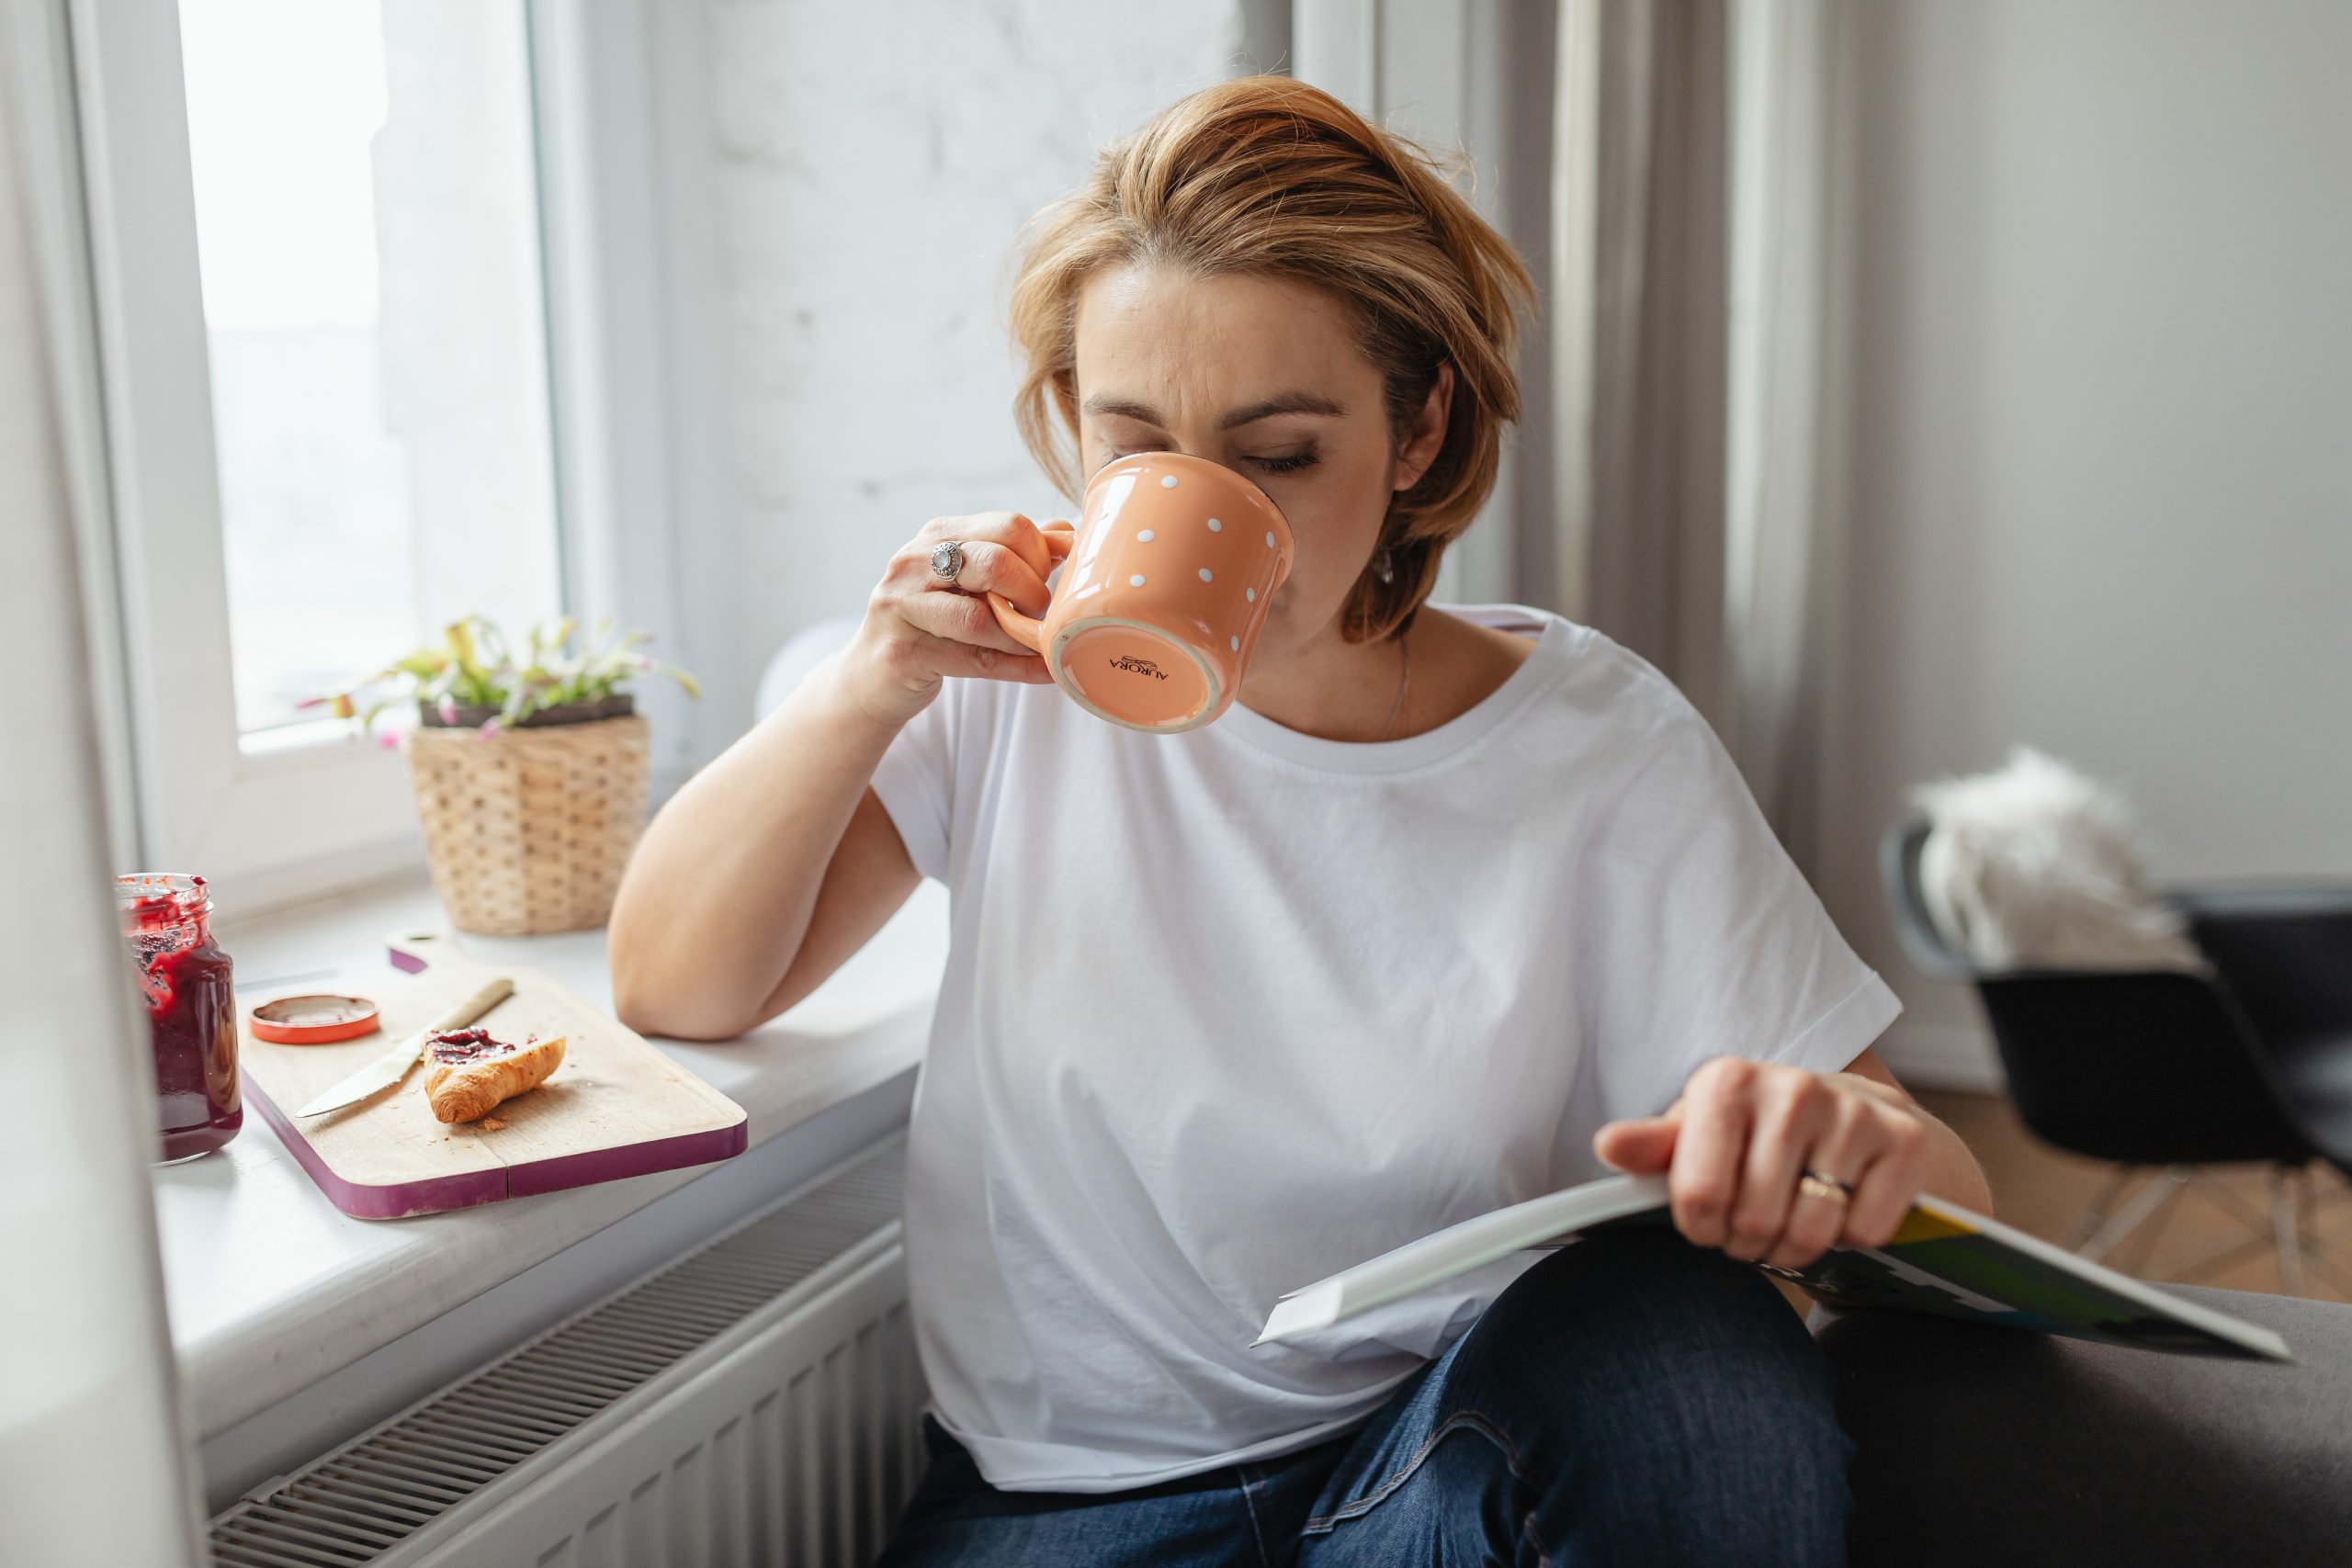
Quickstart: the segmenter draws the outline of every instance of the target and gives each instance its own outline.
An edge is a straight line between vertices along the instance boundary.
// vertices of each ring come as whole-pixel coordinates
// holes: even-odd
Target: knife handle
[[[514,986],[510,977],[498,976],[486,983],[468,998],[452,1008],[424,1032],[427,1035],[462,1029],[477,1021],[514,993]]]
[[[466,1027],[489,1012],[514,991],[511,977],[498,976],[487,983],[461,1003],[446,1012],[435,1023],[422,1030],[295,1112],[297,1119],[321,1115],[367,1099],[400,1083],[427,1052],[435,1034]]]

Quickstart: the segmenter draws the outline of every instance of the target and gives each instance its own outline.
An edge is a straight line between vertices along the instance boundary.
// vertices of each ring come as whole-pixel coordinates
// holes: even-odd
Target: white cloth
[[[952,888],[952,944],[913,1111],[904,1213],[911,1304],[933,1412],[995,1485],[1011,1490],[1113,1491],[1308,1446],[1366,1416],[1411,1370],[1442,1350],[1535,1255],[1523,1256],[1352,1322],[1310,1348],[1249,1347],[1278,1295],[1457,1221],[1602,1174],[1589,1140],[1606,1120],[1662,1110],[1700,1062],[1725,1053],[1835,1071],[1863,1051],[1900,1010],[1890,990],[1849,949],[1770,831],[1711,728],[1662,675],[1604,636],[1539,610],[1449,606],[1466,618],[1540,637],[1524,662],[1484,702],[1436,729],[1390,743],[1345,743],[1302,735],[1238,705],[1199,731],[1148,737],[1091,717],[1055,687],[956,680],[896,738],[872,781],[919,870]]]

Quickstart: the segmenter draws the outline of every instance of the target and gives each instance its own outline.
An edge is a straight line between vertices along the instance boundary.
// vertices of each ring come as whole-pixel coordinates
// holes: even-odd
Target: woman
[[[1041,612],[1049,560],[1035,520],[1003,512],[933,520],[891,560],[852,643],[667,806],[638,851],[611,927],[616,998],[633,1025],[678,1036],[726,1037],[793,1007],[933,875],[953,888],[953,942],[910,1135],[905,1231],[933,1463],[885,1561],[897,1564],[1838,1562],[1847,1461],[1826,1371],[1798,1319],[1745,1259],[1799,1266],[1836,1241],[1883,1242],[1923,1187],[1982,1208],[1984,1181],[1961,1142],[1910,1101],[1869,1049],[1898,1006],[1838,937],[1697,714],[1647,665],[1591,630],[1521,606],[1428,606],[1442,554],[1487,497],[1517,395],[1510,363],[1524,266],[1419,156],[1310,86],[1261,76],[1200,92],[1102,156],[1086,186],[1032,225],[1013,299],[1023,434],[1065,490],[1122,454],[1178,449],[1236,468],[1283,509],[1297,546],[1234,707],[1202,730],[1155,738],[1086,715],[988,614],[986,590]],[[1250,1344],[1280,1293],[1460,1219],[1603,1173],[1604,1164],[1668,1176],[1676,1229],[1513,1259],[1298,1346]]]

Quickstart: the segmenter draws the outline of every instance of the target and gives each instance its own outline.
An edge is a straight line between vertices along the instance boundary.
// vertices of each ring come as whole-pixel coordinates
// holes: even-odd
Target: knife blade
[[[510,977],[501,976],[492,979],[424,1029],[416,1032],[297,1111],[297,1119],[316,1116],[359,1101],[399,1083],[424,1055],[430,1041],[436,1033],[461,1029],[478,1021],[514,993],[514,986]]]

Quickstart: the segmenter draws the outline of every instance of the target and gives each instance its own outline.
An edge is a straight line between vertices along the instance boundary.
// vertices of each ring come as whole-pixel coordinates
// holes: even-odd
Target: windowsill
[[[153,1172],[170,1321],[192,1427],[206,1438],[235,1426],[700,1178],[752,1157],[401,1221],[356,1221],[335,1210],[258,1115],[249,1111],[240,1135],[220,1154]],[[920,1059],[946,946],[946,891],[927,882],[873,941],[791,1013],[739,1040],[712,1045],[655,1040],[655,1046],[745,1108],[752,1153],[824,1112],[911,1070]],[[222,942],[237,962],[241,1000],[339,976],[357,987],[381,965],[388,934],[447,925],[430,888],[420,876],[222,928]],[[603,931],[520,939],[458,938],[467,957],[526,963],[547,971],[594,1006],[609,1006]],[[678,1236],[678,1251],[701,1238]]]
[[[350,720],[327,717],[300,720],[243,733],[239,738],[240,753],[247,760],[266,758],[300,760],[309,756],[368,746],[385,749],[383,738],[399,732],[389,725],[373,736],[361,733]]]

